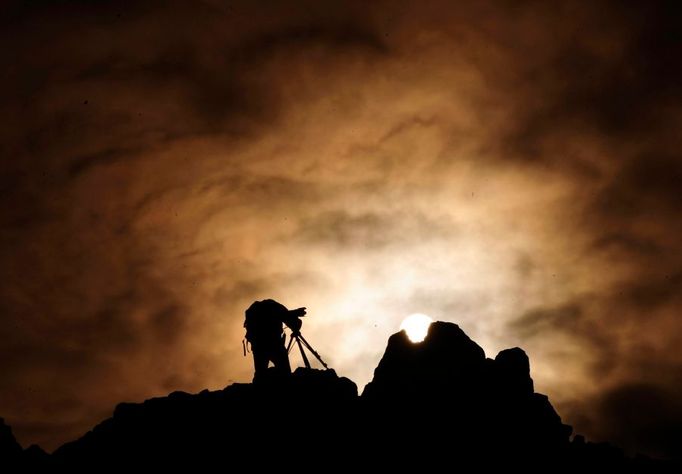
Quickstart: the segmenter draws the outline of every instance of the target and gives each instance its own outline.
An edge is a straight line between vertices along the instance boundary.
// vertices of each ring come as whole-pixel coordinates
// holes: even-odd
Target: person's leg
[[[283,342],[280,344],[278,344],[276,348],[273,348],[273,362],[278,371],[282,373],[290,374],[291,372],[290,362],[288,356],[288,354]]]
[[[262,348],[257,348],[252,345],[252,351],[254,359],[255,375],[256,376],[263,374],[267,371],[269,359],[268,353]]]

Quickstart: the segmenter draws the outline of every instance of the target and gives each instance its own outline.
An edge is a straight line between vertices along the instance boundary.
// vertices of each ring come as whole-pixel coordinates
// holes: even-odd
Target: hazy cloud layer
[[[0,410],[24,443],[38,442],[49,448],[81,434],[124,400],[138,400],[178,389],[192,391],[250,379],[252,362],[241,354],[243,310],[255,299],[273,297],[290,306],[307,306],[306,336],[338,371],[366,384],[390,334],[414,311],[460,324],[489,354],[516,344],[528,350],[537,387],[551,396],[565,420],[593,439],[611,439],[628,448],[673,456],[682,447],[681,214],[682,209],[680,15],[674,2],[456,2],[147,2],[133,7],[107,2],[9,2],[1,14],[2,59],[0,209]]]

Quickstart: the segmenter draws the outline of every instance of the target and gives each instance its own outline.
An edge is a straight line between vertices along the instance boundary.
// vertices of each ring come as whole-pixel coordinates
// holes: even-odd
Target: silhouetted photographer
[[[284,325],[290,328],[294,334],[300,335],[300,329],[302,325],[301,319],[306,313],[306,307],[289,310],[283,305],[271,299],[256,301],[246,310],[245,315],[246,340],[250,343],[254,359],[255,373],[255,379],[266,372],[270,361],[272,361],[277,372],[284,374],[291,374],[291,369],[288,356],[288,352],[285,342]]]

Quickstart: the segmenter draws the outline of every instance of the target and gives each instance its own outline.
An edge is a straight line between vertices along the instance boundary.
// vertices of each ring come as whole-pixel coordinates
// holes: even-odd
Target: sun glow
[[[405,331],[409,339],[414,343],[418,343],[423,341],[428,333],[428,329],[433,320],[428,316],[420,313],[416,313],[405,318],[401,324],[400,329]]]

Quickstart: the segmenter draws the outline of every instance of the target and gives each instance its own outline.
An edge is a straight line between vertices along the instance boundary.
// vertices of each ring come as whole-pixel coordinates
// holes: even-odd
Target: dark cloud
[[[547,326],[551,327],[568,328],[577,332],[572,326],[580,322],[580,317],[583,311],[579,305],[575,304],[568,304],[555,308],[551,308],[535,309],[528,312],[519,318],[512,322],[512,326],[527,335],[533,335],[544,334],[547,330]],[[587,330],[587,333],[594,331]]]
[[[9,2],[0,17],[3,44],[0,107],[0,282],[0,369],[3,374],[0,410],[24,443],[38,441],[50,448],[88,429],[121,400],[139,399],[177,389],[196,390],[250,377],[250,362],[241,356],[242,314],[249,302],[267,297],[310,308],[309,333],[339,369],[363,382],[376,364],[387,335],[394,331],[406,310],[457,321],[491,352],[512,344],[530,348],[536,383],[555,399],[565,420],[590,436],[617,439],[629,448],[671,454],[679,443],[679,381],[680,235],[680,15],[676,2],[558,2],[377,2],[138,2]],[[624,407],[639,402],[649,408],[630,421]]]
[[[597,238],[594,243],[594,250],[607,252],[612,251],[619,253],[622,258],[632,258],[653,256],[659,258],[663,250],[657,243],[652,240],[625,233],[620,234],[613,232]]]
[[[679,447],[682,442],[682,404],[680,404],[680,393],[676,389],[646,384],[620,385],[599,397],[594,404],[593,419],[589,421],[599,439],[612,440],[629,451],[644,450],[662,457],[678,457]]]
[[[682,286],[682,273],[678,273],[673,275],[642,275],[641,280],[626,285],[618,291],[616,298],[623,298],[625,304],[643,312],[649,312],[676,302],[680,298]]]
[[[305,218],[300,221],[300,226],[294,238],[300,238],[303,242],[330,246],[345,250],[360,247],[370,249],[382,249],[390,245],[397,246],[407,243],[412,239],[418,239],[422,241],[429,239],[441,239],[456,231],[456,227],[450,219],[443,217],[440,221],[423,215],[402,213],[388,214],[362,213],[355,215],[341,210],[325,212],[310,218]]]
[[[598,393],[591,401],[576,406],[574,401],[566,402],[564,409],[573,416],[578,431],[591,432],[600,440],[612,440],[632,452],[642,450],[657,455],[676,456],[680,446],[679,432],[682,427],[682,413],[675,394],[680,391],[680,360],[674,348],[681,342],[679,336],[665,331],[675,331],[676,324],[675,313],[680,304],[680,275],[651,276],[642,273],[636,281],[629,281],[613,289],[611,294],[593,294],[558,307],[533,309],[512,322],[509,329],[526,340],[529,347],[539,350],[539,339],[544,339],[549,334],[565,334],[582,344],[581,355],[591,363],[584,365],[590,369]],[[573,361],[556,361],[556,366],[569,371]]]
[[[615,220],[649,216],[658,218],[677,215],[682,208],[682,199],[679,194],[679,184],[682,180],[682,159],[679,154],[671,155],[664,148],[659,151],[646,153],[628,160],[609,184],[602,189],[595,202],[596,210],[602,218]]]

